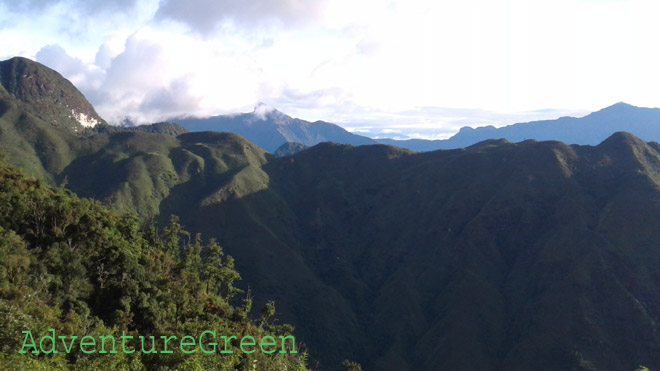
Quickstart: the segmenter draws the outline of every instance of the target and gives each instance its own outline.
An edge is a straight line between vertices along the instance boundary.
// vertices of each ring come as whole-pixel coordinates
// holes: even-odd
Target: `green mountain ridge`
[[[660,254],[654,249],[659,207],[648,200],[660,199],[660,155],[657,143],[647,144],[628,134],[619,132],[598,146],[567,146],[558,142],[526,142],[486,141],[466,149],[418,154],[393,147],[321,144],[291,156],[276,159],[235,134],[193,133],[172,137],[143,133],[115,133],[98,153],[77,159],[64,171],[69,187],[83,196],[99,188],[117,192],[94,197],[121,208],[150,211],[142,217],[177,214],[189,229],[217,238],[236,259],[238,269],[254,279],[249,287],[257,296],[274,298],[284,320],[295,324],[301,338],[325,365],[335,365],[345,357],[360,361],[368,369],[552,369],[592,365],[598,369],[628,369],[638,364],[657,365],[660,343],[653,324],[660,308],[660,289],[653,278]],[[148,194],[149,198],[115,196],[132,192]],[[638,336],[647,339],[644,347],[637,342]]]
[[[310,147],[303,144],[295,142],[287,142],[281,146],[276,150],[272,153],[276,157],[283,157],[292,155]]]
[[[96,127],[94,131],[99,133],[106,132],[120,132],[124,131],[133,132],[143,132],[168,135],[173,136],[177,136],[188,132],[188,130],[178,124],[166,122],[160,122],[158,123],[128,126],[101,125]]]

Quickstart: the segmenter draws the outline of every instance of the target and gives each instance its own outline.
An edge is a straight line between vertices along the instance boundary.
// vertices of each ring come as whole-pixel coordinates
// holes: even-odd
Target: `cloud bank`
[[[556,116],[595,110],[619,101],[645,106],[660,106],[660,76],[655,71],[660,59],[653,36],[660,32],[660,24],[654,20],[659,6],[647,0],[616,1],[542,0],[531,2],[515,0],[493,1],[349,0],[253,0],[118,0],[114,1],[38,0],[14,1],[0,0],[0,57],[23,55],[57,70],[79,87],[106,120],[117,123],[127,118],[138,123],[159,121],[176,116],[201,116],[250,111],[260,101],[289,114],[310,120],[322,119],[376,135],[387,134],[441,136],[463,125],[508,124],[521,120],[552,118],[538,109],[557,107]]]

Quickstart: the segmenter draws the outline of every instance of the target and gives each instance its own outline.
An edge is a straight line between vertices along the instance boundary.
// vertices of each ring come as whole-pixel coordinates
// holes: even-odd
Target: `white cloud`
[[[90,99],[104,118],[116,122],[128,116],[137,121],[155,121],[178,115],[201,116],[251,110],[257,102],[263,101],[289,114],[312,120],[321,119],[350,125],[354,128],[373,126],[376,133],[386,129],[429,135],[441,134],[464,125],[509,124],[517,120],[551,118],[538,110],[554,106],[553,116],[598,109],[618,101],[647,106],[660,106],[659,77],[660,51],[653,47],[660,25],[655,19],[659,6],[650,1],[510,0],[429,1],[325,0],[319,1],[285,0],[268,1],[196,0],[78,2],[73,0],[12,2],[0,0],[0,49],[5,53],[36,58],[69,77]]]
[[[59,45],[47,45],[40,49],[36,54],[36,60],[41,63],[49,66],[68,78],[77,88],[84,90],[91,90],[98,89],[104,78],[105,72],[96,66],[86,64],[81,60],[71,56]]]
[[[203,34],[209,34],[218,28],[225,22],[233,23],[251,28],[258,27],[274,23],[281,25],[287,25],[296,26],[313,23],[323,11],[326,1],[290,0],[254,0],[250,1],[232,0],[162,0],[156,16],[157,19],[169,19],[185,23],[192,29]]]
[[[126,115],[136,122],[158,121],[176,116],[189,115],[207,116],[212,114],[233,112],[251,107],[254,101],[259,100],[263,86],[259,69],[249,57],[242,52],[226,48],[223,44],[209,45],[202,40],[169,34],[163,35],[163,31],[145,28],[130,37],[127,41],[124,50],[113,58],[107,68],[106,79],[98,89],[89,93],[102,116],[113,122],[121,121]]]
[[[262,120],[266,119],[266,116],[270,113],[275,111],[275,108],[263,103],[259,103],[255,108],[253,113]]]
[[[206,115],[233,112],[251,107],[254,101],[259,99],[264,85],[261,80],[259,69],[247,55],[220,45],[211,48],[203,41],[175,35],[163,35],[162,31],[144,28],[130,37],[121,51],[107,44],[103,44],[92,61],[86,63],[68,54],[60,45],[50,45],[43,48],[37,53],[37,60],[59,71],[77,85],[95,106],[100,115],[111,122],[121,122],[126,116],[139,123],[157,121],[175,116],[190,115]]]

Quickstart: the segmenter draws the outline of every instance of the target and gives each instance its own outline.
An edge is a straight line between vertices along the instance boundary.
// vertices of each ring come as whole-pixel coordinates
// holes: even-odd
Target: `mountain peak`
[[[367,144],[377,144],[373,139],[350,133],[338,125],[322,121],[310,122],[303,119],[294,118],[264,103],[259,103],[252,112],[235,115],[216,116],[202,119],[172,119],[190,131],[223,131],[234,132],[241,135],[269,152],[274,153],[279,147],[288,142],[297,142],[309,147],[325,141],[332,141],[342,143],[358,145]]]
[[[598,145],[600,147],[606,147],[623,146],[630,147],[641,146],[645,146],[646,144],[644,141],[632,134],[627,132],[620,131],[616,132],[609,137]]]
[[[0,98],[6,98],[14,100],[35,115],[53,126],[62,127],[75,131],[81,130],[85,127],[91,127],[104,122],[79,90],[69,81],[57,72],[39,63],[23,57],[16,57],[0,62]]]
[[[603,109],[611,109],[632,108],[637,108],[636,106],[623,102],[618,102],[606,108]]]
[[[592,113],[588,116],[595,115],[604,115],[621,114],[625,114],[635,110],[639,109],[639,107],[622,102],[619,102]]]
[[[259,102],[255,107],[252,114],[256,116],[261,120],[265,120],[270,117],[282,117],[287,115],[279,111],[273,107],[266,104],[267,103]]]

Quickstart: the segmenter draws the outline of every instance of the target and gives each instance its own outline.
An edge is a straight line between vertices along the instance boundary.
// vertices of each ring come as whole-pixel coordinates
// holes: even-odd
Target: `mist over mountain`
[[[154,220],[161,229],[175,213],[189,232],[217,238],[244,278],[239,287],[251,290],[256,308],[273,298],[277,307],[276,321],[294,324],[296,337],[324,369],[335,370],[344,358],[360,362],[366,370],[633,370],[639,365],[660,366],[660,248],[660,145],[623,132],[614,133],[596,145],[568,145],[558,141],[488,139],[464,148],[419,153],[391,146],[321,143],[309,148],[286,143],[285,134],[308,140],[320,137],[311,124],[262,107],[252,113],[190,121],[209,125],[215,121],[259,131],[265,144],[254,143],[237,134],[203,131],[165,123],[133,130],[100,126],[84,129],[59,124],[67,112],[48,117],[55,107],[79,107],[66,99],[41,105],[53,89],[36,90],[29,100],[4,90],[5,108],[0,114],[0,141],[6,161],[52,184],[62,184],[80,196],[93,198],[124,212],[138,214],[142,226]],[[631,127],[650,127],[656,111],[616,105],[583,118],[548,121],[547,127],[562,122],[625,123]],[[287,155],[279,158],[267,153],[283,145]],[[339,128],[327,123],[333,133]]]
[[[170,121],[181,125],[190,131],[206,131],[231,132],[239,134],[269,152],[273,153],[281,146],[288,142],[294,142],[309,146],[328,141],[353,145],[376,144],[376,140],[351,133],[337,125],[322,121],[311,122],[291,117],[273,108],[260,104],[251,113],[217,116],[206,118],[171,119]]]

